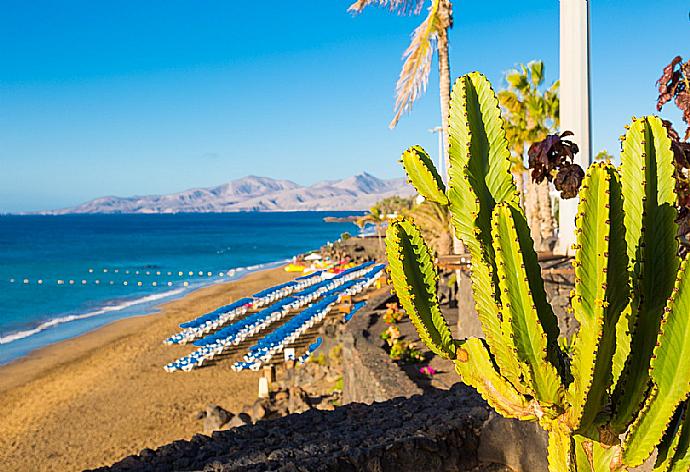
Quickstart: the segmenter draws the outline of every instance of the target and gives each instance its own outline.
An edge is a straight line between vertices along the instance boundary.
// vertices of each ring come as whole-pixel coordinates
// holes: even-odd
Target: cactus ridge
[[[611,446],[582,435],[576,434],[574,437],[574,449],[575,461],[577,465],[577,472],[605,472],[620,470],[623,466],[621,462],[620,452],[620,448]]]
[[[495,206],[492,224],[493,228],[492,234],[498,274],[501,303],[502,324],[516,350],[524,376],[538,400],[547,405],[558,405],[562,404],[563,390],[560,376],[555,366],[549,359],[548,350],[557,349],[557,327],[555,317],[546,299],[541,278],[528,275],[528,267],[532,273],[540,270],[535,255],[531,258],[523,256],[522,247],[526,248],[526,256],[533,255],[533,243],[528,231],[517,231],[518,221],[526,225],[524,217],[520,211],[504,202]],[[542,327],[539,310],[542,318],[546,318],[556,332],[548,336]],[[548,346],[550,336],[552,345]]]
[[[632,293],[628,315],[620,320],[626,324],[618,330],[621,337],[617,343],[624,348],[614,356],[614,376],[619,377],[613,396],[615,413],[612,423],[615,430],[621,432],[631,423],[644,401],[646,387],[649,381],[648,369],[655,338],[649,334],[658,332],[664,306],[672,291],[680,263],[676,236],[678,232],[676,202],[673,156],[670,139],[659,117],[651,117],[634,120],[628,131],[622,148],[620,172],[624,203],[624,216],[629,267],[631,273]]]
[[[449,327],[439,308],[436,290],[437,282],[437,274],[430,251],[423,239],[420,231],[412,222],[402,218],[389,224],[386,237],[386,248],[390,271],[390,275],[394,288],[403,307],[408,314],[423,341],[438,355],[451,359],[455,358],[455,344]]]
[[[487,79],[477,72],[459,78],[453,88],[450,105],[449,159],[450,163],[448,196],[450,203],[450,210],[457,237],[463,242],[471,257],[472,265],[472,287],[476,308],[484,335],[501,372],[520,392],[527,393],[516,357],[510,348],[511,342],[501,328],[498,308],[500,300],[493,249],[491,242],[491,215],[496,202],[507,201],[518,205],[518,195],[510,171],[510,156],[496,97]]]
[[[455,361],[455,367],[463,382],[475,388],[491,407],[504,417],[530,421],[536,421],[542,414],[538,404],[524,396],[508,381],[498,371],[483,340],[478,338],[470,338],[460,344],[458,348],[458,355]]]
[[[621,189],[617,171],[611,164],[601,162],[590,166],[583,182],[576,220],[576,251],[574,263],[575,281],[574,295],[572,301],[573,312],[580,326],[574,340],[574,347],[571,365],[573,380],[568,389],[568,400],[570,404],[569,423],[573,429],[587,429],[593,422],[597,414],[608,400],[607,394],[612,382],[611,365],[616,343],[616,327],[619,316],[627,304],[629,293],[628,278],[620,274],[626,274],[628,264],[625,246]]]
[[[658,451],[653,472],[667,472],[672,469],[677,452],[678,453],[681,440],[683,424],[686,420],[687,414],[687,401],[677,409],[667,431],[665,432],[661,442],[657,447]]]
[[[675,445],[672,458],[669,465],[665,470],[677,472],[690,470],[690,412],[688,412],[688,402],[686,401],[684,406],[683,417],[676,434],[677,439],[673,441]],[[656,467],[654,472],[657,472]]]
[[[561,428],[551,428],[548,433],[548,442],[547,446],[548,456],[548,464],[550,472],[575,472],[574,442],[569,430]]]
[[[449,203],[446,193],[445,186],[442,179],[428,154],[421,146],[416,145],[411,147],[402,154],[402,163],[410,182],[425,199],[439,204],[446,205]]]
[[[652,452],[654,448],[661,440],[664,432],[670,423],[674,413],[680,404],[690,396],[690,267],[686,258],[682,263],[672,294],[668,301],[662,318],[660,331],[654,348],[649,372],[652,382],[652,391],[632,426],[631,431],[623,443],[624,460],[632,466],[640,465]]]

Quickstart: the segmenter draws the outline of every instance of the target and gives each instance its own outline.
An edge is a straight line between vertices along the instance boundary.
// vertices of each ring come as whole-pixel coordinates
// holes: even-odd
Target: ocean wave
[[[278,260],[265,263],[261,263],[247,266],[241,266],[229,269],[225,272],[228,274],[233,274],[238,272],[247,271],[251,272],[261,270],[267,268],[272,268],[289,262],[293,259],[289,259]]]
[[[118,304],[105,306],[97,310],[82,314],[69,315],[48,320],[31,329],[15,332],[11,334],[0,337],[0,345],[6,344],[35,335],[47,329],[66,323],[74,321],[81,320],[121,310],[144,303],[148,303],[179,294],[185,291],[184,287],[157,294],[152,294],[132,300],[125,301]]]

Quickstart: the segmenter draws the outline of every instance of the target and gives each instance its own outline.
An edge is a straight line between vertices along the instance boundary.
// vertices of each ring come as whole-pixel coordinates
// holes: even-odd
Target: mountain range
[[[310,186],[303,186],[291,181],[274,179],[267,177],[248,176],[215,187],[190,189],[174,194],[124,197],[109,196],[98,198],[72,208],[38,212],[44,214],[127,213],[140,213],[225,212],[260,211],[366,210],[382,198],[393,196],[411,196],[415,194],[414,189],[402,179],[380,179],[366,172],[345,179],[319,182]]]

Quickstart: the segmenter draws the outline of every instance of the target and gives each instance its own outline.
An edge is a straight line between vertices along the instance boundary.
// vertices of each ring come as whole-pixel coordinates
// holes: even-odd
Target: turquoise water
[[[0,364],[6,363],[45,345],[76,336],[118,319],[151,312],[159,303],[181,296],[197,287],[238,278],[249,272],[278,265],[299,253],[314,249],[329,241],[334,241],[345,231],[354,232],[357,228],[350,223],[325,223],[322,218],[339,212],[297,212],[292,213],[177,214],[173,215],[76,215],[54,216],[0,216]]]

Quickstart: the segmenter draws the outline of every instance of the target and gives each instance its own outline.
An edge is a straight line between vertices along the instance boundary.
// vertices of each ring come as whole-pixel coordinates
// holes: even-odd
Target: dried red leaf
[[[690,136],[690,62],[683,63],[681,56],[676,56],[663,70],[662,75],[657,81],[659,95],[657,101],[657,110],[661,111],[663,106],[669,102],[674,101],[676,105],[682,112],[682,118],[688,126],[685,133],[684,139],[688,140]]]
[[[557,190],[561,191],[561,197],[566,199],[575,197],[581,184],[584,172],[580,166],[574,162],[574,157],[579,151],[578,145],[564,138],[573,135],[571,131],[566,131],[561,134],[548,135],[544,140],[532,144],[528,150],[529,166],[531,170],[531,176],[534,182],[540,183],[545,179],[553,182]]]
[[[577,164],[569,164],[565,163],[558,171],[556,176],[553,181],[555,188],[561,192],[561,198],[567,199],[574,198],[578,192],[585,174],[584,170]]]

